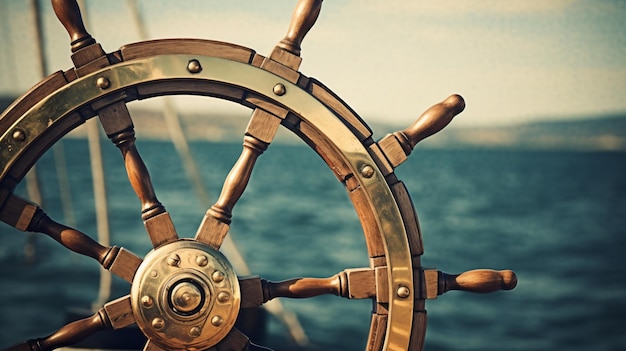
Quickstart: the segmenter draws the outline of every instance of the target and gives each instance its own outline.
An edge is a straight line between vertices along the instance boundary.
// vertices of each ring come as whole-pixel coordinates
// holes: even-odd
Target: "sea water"
[[[515,290],[483,295],[453,291],[427,302],[428,324],[425,349],[431,351],[446,350],[626,350],[626,265],[623,258],[626,247],[626,154],[617,152],[570,152],[485,149],[456,150],[417,148],[409,160],[395,171],[407,185],[419,216],[425,249],[421,264],[455,274],[475,268],[513,269],[520,280]],[[298,277],[328,277],[344,269],[369,266],[361,226],[342,186],[317,155],[305,146],[274,144],[259,158],[248,187],[234,209],[231,234],[253,274],[276,281]],[[90,307],[97,296],[100,268],[94,260],[70,252],[48,237],[24,234],[4,225],[0,229],[0,347],[47,335],[64,325],[67,309]],[[371,301],[353,301],[333,296],[297,300],[281,299],[287,309],[296,314],[311,342],[307,348],[296,347],[282,323],[270,316],[265,345],[276,350],[364,350],[369,324]],[[85,140],[71,139],[63,140],[74,220],[64,215],[52,153],[44,154],[37,168],[43,191],[43,207],[52,218],[74,226],[95,238],[96,229],[88,150]],[[198,199],[170,142],[140,140],[137,145],[150,171],[157,196],[171,214],[180,237],[193,237],[207,206]],[[122,246],[143,257],[151,248],[140,217],[140,204],[129,183],[118,151],[112,145],[103,145],[112,245]],[[218,196],[225,177],[241,151],[241,143],[194,142],[191,147],[213,202]],[[114,277],[112,298],[128,294],[128,283]],[[33,245],[35,255],[29,262],[23,253],[26,242]]]

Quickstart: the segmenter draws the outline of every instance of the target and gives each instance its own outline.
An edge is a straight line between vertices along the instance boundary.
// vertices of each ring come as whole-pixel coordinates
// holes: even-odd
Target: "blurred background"
[[[486,295],[451,292],[426,304],[430,315],[425,350],[620,350],[626,348],[626,336],[622,331],[626,309],[626,269],[621,256],[626,248],[626,60],[626,3],[619,1],[526,1],[522,3],[494,1],[395,1],[325,1],[318,21],[303,42],[301,71],[330,87],[371,125],[376,139],[409,125],[421,112],[455,92],[466,99],[467,109],[445,130],[421,143],[395,174],[407,184],[420,218],[425,246],[423,265],[454,273],[476,268],[513,269],[520,279],[516,290]],[[312,150],[283,132],[258,162],[249,186],[235,211],[231,235],[253,273],[274,281],[300,276],[329,276],[345,268],[368,265],[360,223],[341,185]],[[86,1],[83,9],[88,31],[109,51],[143,39],[190,37],[226,41],[249,47],[266,56],[285,33],[296,1],[109,1]],[[65,250],[50,239],[16,232],[4,225],[0,248],[0,347],[49,333],[64,325],[68,309],[89,307],[98,299],[99,268],[95,262]],[[47,1],[0,1],[0,90],[2,109],[47,74],[71,68],[69,40]],[[228,171],[241,151],[241,139],[250,112],[232,104],[192,96],[172,100],[209,195],[214,202]],[[151,172],[159,199],[171,213],[179,232],[193,234],[206,208],[189,183],[179,156],[162,119],[163,98],[131,104],[140,150]],[[282,303],[298,317],[311,343],[298,347],[275,317],[269,316],[266,345],[278,350],[363,350],[369,324],[369,302],[326,297]],[[97,233],[86,130],[79,130],[62,144],[69,189],[59,190],[58,155],[46,154],[38,164],[43,208],[54,218],[64,218],[86,233]],[[105,140],[102,145],[112,242],[143,256],[151,247],[139,216],[140,206],[126,178],[118,151]],[[113,278],[113,295],[128,294],[128,285]],[[37,40],[35,10],[39,9],[43,36]],[[17,191],[28,193],[24,183]]]

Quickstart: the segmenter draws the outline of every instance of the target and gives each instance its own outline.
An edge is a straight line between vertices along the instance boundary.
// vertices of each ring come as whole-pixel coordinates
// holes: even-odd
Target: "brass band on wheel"
[[[175,81],[205,84],[216,84],[241,90],[259,97],[260,106],[268,109],[267,104],[286,109],[309,127],[315,130],[325,142],[315,146],[345,163],[351,172],[350,181],[362,189],[363,197],[369,208],[374,217],[366,220],[359,215],[364,227],[375,224],[384,248],[388,289],[388,312],[383,350],[408,350],[411,337],[424,338],[412,330],[414,303],[416,297],[412,257],[403,220],[393,194],[379,167],[360,140],[337,116],[342,114],[326,105],[293,82],[254,65],[218,57],[186,54],[166,54],[138,58],[118,63],[72,81],[51,93],[36,104],[14,122],[0,138],[0,159],[5,160],[0,169],[0,177],[4,179],[18,160],[34,145],[42,140],[51,143],[82,122],[75,119],[64,120],[85,106],[107,98],[116,93],[147,84],[160,84]],[[189,281],[172,283],[192,295],[191,299],[211,299],[215,291],[207,290],[190,275]],[[189,306],[175,301],[177,297],[167,296],[166,302],[178,306],[175,310],[184,312],[188,308],[195,310],[202,302],[191,302]],[[154,317],[149,322],[153,329],[166,321]],[[134,296],[134,306],[141,306],[143,296]],[[193,90],[193,93],[213,96],[210,91]],[[139,327],[148,323],[138,318]],[[25,162],[35,163],[37,156]],[[248,99],[246,105],[255,104]],[[45,135],[54,132],[58,135]]]

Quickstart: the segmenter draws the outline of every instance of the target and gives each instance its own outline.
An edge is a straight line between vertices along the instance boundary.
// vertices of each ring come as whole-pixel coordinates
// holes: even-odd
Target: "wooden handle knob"
[[[321,10],[322,0],[299,0],[299,1],[293,13],[290,25],[286,37],[279,42],[278,46],[285,50],[290,52],[295,55],[300,56],[301,47],[300,46],[304,37],[312,27],[317,19]]]
[[[71,51],[75,52],[84,47],[95,43],[95,41],[90,34],[86,31],[78,4],[75,0],[52,0],[52,4],[54,11],[58,18],[69,34],[71,42]]]
[[[422,114],[412,125],[405,129],[394,134],[401,143],[402,147],[408,156],[418,142],[438,132],[448,125],[455,116],[464,110],[465,106],[464,99],[459,95],[453,94],[443,101],[431,107]]]
[[[480,293],[488,293],[500,290],[512,290],[517,284],[517,278],[514,272],[510,270],[499,271],[484,269],[478,269],[454,275],[443,273],[439,276],[439,294],[452,290],[459,290]]]
[[[340,275],[335,275],[328,278],[299,278],[277,282],[263,281],[265,291],[264,296],[265,301],[278,297],[297,298],[307,298],[327,294],[331,294],[339,296],[344,296],[347,292]]]

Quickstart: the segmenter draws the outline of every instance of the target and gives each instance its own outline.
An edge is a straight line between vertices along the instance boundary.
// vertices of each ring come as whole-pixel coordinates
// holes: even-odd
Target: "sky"
[[[430,106],[456,92],[466,99],[466,109],[452,124],[460,126],[487,126],[510,125],[543,120],[583,118],[626,112],[626,0],[533,0],[517,1],[495,0],[325,0],[317,22],[303,41],[301,72],[322,82],[336,93],[367,121],[385,121],[399,124],[411,122]],[[146,25],[148,39],[188,37],[226,41],[249,47],[267,56],[273,47],[286,33],[296,0],[186,0],[182,1],[138,0],[140,13]],[[34,22],[29,1],[0,0],[0,93],[21,94],[40,79],[37,45],[34,34]],[[85,0],[87,29],[102,45],[106,51],[113,51],[125,44],[141,40],[127,0]],[[44,13],[45,51],[50,72],[71,67],[68,36],[52,12],[49,1],[40,1]],[[190,109],[197,100],[178,103]]]

